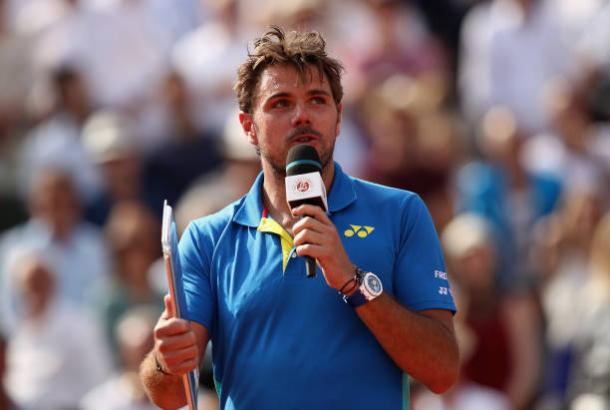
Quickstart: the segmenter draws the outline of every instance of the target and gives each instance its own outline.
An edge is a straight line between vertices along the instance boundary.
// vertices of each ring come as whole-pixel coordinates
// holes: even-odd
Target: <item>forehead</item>
[[[302,75],[296,68],[290,65],[273,65],[268,67],[262,72],[257,89],[256,95],[263,100],[278,93],[287,93],[291,94],[306,93],[312,90],[324,90],[331,94],[331,87],[325,74],[320,72],[317,67],[311,65],[307,67]]]

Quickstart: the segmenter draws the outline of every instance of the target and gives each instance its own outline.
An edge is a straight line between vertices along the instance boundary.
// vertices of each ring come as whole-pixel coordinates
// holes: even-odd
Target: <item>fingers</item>
[[[306,217],[295,224],[293,228],[293,233],[294,237],[293,242],[298,256],[309,256],[318,259],[329,256],[326,251],[335,248],[334,235],[335,237],[334,226],[330,226],[324,225],[318,221],[310,217]]]
[[[199,358],[199,350],[196,344],[190,343],[183,337],[172,337],[174,338],[166,339],[159,343],[157,351],[160,358],[159,360],[164,362],[164,367],[169,373],[176,374],[180,374],[193,369],[198,366]]]
[[[190,324],[189,322],[183,319],[175,318],[165,318],[161,317],[157,323],[154,329],[154,335],[155,339],[161,339],[170,336],[183,334],[191,331]]]
[[[294,212],[296,212],[295,216],[302,218],[296,222],[293,227],[293,235],[296,236],[298,232],[304,229],[311,229],[322,232],[326,230],[328,232],[335,230],[335,226],[323,210],[317,206],[305,205],[296,208]]]
[[[344,248],[335,226],[321,207],[310,205],[302,205],[292,210],[293,215],[302,218],[294,224],[293,229],[294,244],[298,256],[308,256],[316,259],[322,270],[327,282],[332,288],[339,289],[353,274],[353,266]]]
[[[161,318],[155,327],[154,331],[155,345],[155,352],[157,359],[165,370],[169,373],[174,374],[183,374],[188,371],[192,370],[198,366],[200,354],[195,333],[190,327],[190,323],[182,319],[173,318],[167,319]]]
[[[291,210],[292,214],[296,217],[309,216],[314,218],[324,224],[332,224],[327,214],[321,207],[313,205],[309,205],[305,204],[306,205],[301,205]]]
[[[314,230],[305,227],[302,229],[298,230],[294,237],[293,242],[295,247],[298,247],[304,244],[309,244],[320,245],[324,243],[325,236],[322,232],[318,232]]]
[[[294,239],[297,240],[297,238],[305,232],[310,232],[322,234],[329,234],[333,228],[333,226],[326,225],[317,220],[312,217],[305,217],[295,223],[292,229]]]
[[[331,257],[338,247],[336,231],[333,226],[324,225],[312,218],[308,217],[298,222],[299,226],[295,225],[293,231],[295,234],[293,242],[298,256],[309,256],[319,260],[324,260]]]
[[[334,248],[337,237],[336,230],[333,224],[325,213],[320,207],[311,205],[301,205],[293,210],[293,215],[303,217],[293,225],[294,245],[299,256],[310,256],[316,258],[327,256],[325,251]]]
[[[182,349],[166,351],[162,348],[159,348],[155,353],[157,360],[165,372],[168,373],[178,375],[184,374],[199,367],[199,358],[200,356],[199,351],[196,346],[190,346]]]
[[[162,318],[168,319],[176,316],[175,313],[175,309],[173,301],[170,294],[166,294],[164,297],[164,303],[165,309],[162,314]]]
[[[198,368],[199,362],[197,357],[193,357],[184,359],[180,357],[176,357],[176,359],[166,359],[166,363],[164,366],[164,370],[168,373],[176,375],[182,375]]]
[[[298,256],[308,256],[315,259],[319,261],[324,259],[326,257],[330,256],[329,252],[327,247],[318,245],[310,244],[304,244],[296,248],[296,252]]]

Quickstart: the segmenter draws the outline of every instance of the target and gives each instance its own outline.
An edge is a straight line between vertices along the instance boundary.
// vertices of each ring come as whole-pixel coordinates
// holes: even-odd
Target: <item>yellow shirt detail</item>
[[[271,233],[279,236],[281,245],[282,253],[282,268],[283,272],[285,272],[291,252],[294,246],[293,238],[290,235],[282,226],[273,219],[268,217],[262,217],[257,230],[264,233]]]

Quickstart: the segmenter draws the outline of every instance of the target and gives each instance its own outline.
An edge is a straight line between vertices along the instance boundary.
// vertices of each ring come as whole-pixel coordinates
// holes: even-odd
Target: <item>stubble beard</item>
[[[266,150],[262,149],[259,144],[258,148],[261,157],[263,161],[270,165],[272,171],[275,178],[282,179],[286,178],[286,158],[281,159],[275,158],[267,153]],[[324,175],[329,167],[332,161],[334,152],[335,145],[335,141],[333,141],[329,149],[319,153],[322,167],[322,174]]]
[[[265,149],[263,149],[260,144],[256,146],[257,153],[260,155],[262,161],[270,165],[274,178],[279,179],[285,179],[286,175],[286,158],[275,158]],[[322,167],[322,175],[324,175],[329,167],[333,158],[336,140],[336,137],[331,143],[329,149],[319,153]],[[256,124],[254,124],[255,128]]]

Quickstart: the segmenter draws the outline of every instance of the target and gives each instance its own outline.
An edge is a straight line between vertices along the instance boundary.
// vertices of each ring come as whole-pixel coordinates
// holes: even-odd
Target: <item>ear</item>
[[[249,142],[253,145],[258,145],[258,138],[256,132],[256,127],[254,126],[254,122],[251,114],[246,113],[240,110],[239,116],[239,120],[241,124],[243,130],[247,137]]]
[[[341,103],[337,105],[337,107],[338,113],[336,127],[336,136],[338,136],[340,132],[341,128],[342,118],[343,105]]]

